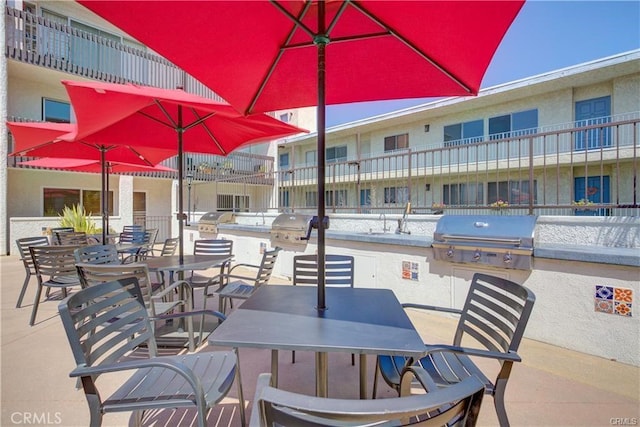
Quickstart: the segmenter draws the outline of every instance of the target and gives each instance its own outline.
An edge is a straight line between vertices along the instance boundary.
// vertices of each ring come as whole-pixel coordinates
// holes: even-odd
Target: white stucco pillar
[[[119,212],[123,225],[129,225],[133,224],[133,185],[133,176],[121,175],[119,185]]]
[[[8,132],[6,124],[7,119],[8,87],[7,64],[7,59],[5,55],[0,55],[0,155],[0,193],[0,255],[9,255],[9,241],[8,237],[9,225],[9,219],[7,215],[7,200],[8,178],[7,160],[8,150]],[[0,46],[6,46],[6,37],[5,18],[0,19]],[[5,3],[4,1],[1,3],[4,10]]]

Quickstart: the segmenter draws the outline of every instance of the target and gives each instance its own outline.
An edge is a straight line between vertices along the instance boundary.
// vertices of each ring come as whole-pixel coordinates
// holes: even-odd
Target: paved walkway
[[[0,380],[1,426],[36,425],[87,426],[89,417],[83,391],[75,389],[75,380],[67,377],[73,366],[73,359],[61,324],[57,316],[57,300],[44,301],[40,306],[36,325],[28,327],[35,287],[33,278],[22,308],[14,308],[24,277],[22,263],[15,256],[0,257],[1,283],[0,305],[1,311]],[[640,425],[640,369],[631,366],[525,339],[521,347],[523,362],[514,368],[507,390],[506,405],[513,426],[597,426],[622,425]],[[296,352],[296,363],[292,365],[290,352],[280,352],[280,387],[313,395],[314,358],[312,353]],[[351,366],[349,354],[329,354],[329,392],[332,397],[358,397],[358,367]],[[247,404],[251,404],[257,375],[270,369],[270,352],[263,350],[242,349],[240,353],[242,381]],[[425,340],[431,342],[450,342],[455,323],[452,319],[412,312],[412,319]],[[211,426],[239,426],[235,386],[228,397],[210,413],[208,419]],[[164,410],[145,415],[144,425],[167,426],[192,425],[192,412]],[[480,415],[479,426],[497,426],[492,398],[486,396]],[[105,414],[103,426],[128,426],[131,418],[128,414]],[[391,397],[395,394],[383,384],[379,397]],[[115,382],[105,382],[105,393]],[[374,359],[369,357],[368,366],[373,369]],[[288,281],[275,278],[273,282],[284,283]],[[212,351],[206,346],[199,351]]]

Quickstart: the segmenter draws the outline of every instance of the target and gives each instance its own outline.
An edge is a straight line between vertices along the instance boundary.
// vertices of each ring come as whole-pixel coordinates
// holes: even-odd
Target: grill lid
[[[438,221],[434,234],[434,242],[445,243],[473,242],[478,245],[495,246],[506,246],[528,248],[533,248],[534,233],[537,217],[533,216],[505,216],[483,215],[474,216],[452,215],[445,215]]]
[[[233,222],[234,217],[232,212],[217,212],[207,212],[200,218],[199,223],[206,224],[211,224],[228,223]]]
[[[272,230],[277,231],[285,231],[283,230],[292,231],[296,231],[304,233],[305,236],[310,228],[310,224],[313,217],[309,215],[300,214],[292,213],[284,213],[277,216],[274,220],[272,224]]]

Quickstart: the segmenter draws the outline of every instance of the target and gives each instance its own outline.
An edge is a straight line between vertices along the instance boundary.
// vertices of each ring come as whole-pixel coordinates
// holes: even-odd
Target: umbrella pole
[[[106,244],[107,231],[105,227],[108,227],[108,208],[106,203],[107,197],[106,191],[108,191],[107,182],[107,170],[105,148],[100,148],[101,166],[101,181],[102,179],[101,188],[102,228],[102,244]]]
[[[317,184],[318,190],[318,235],[317,254],[318,276],[317,297],[318,301],[317,310],[322,311],[326,309],[325,292],[325,178],[325,155],[326,108],[325,85],[325,47],[329,40],[325,33],[325,6],[324,1],[318,1],[318,35],[313,39],[317,47],[318,59],[317,69],[318,77],[317,85],[318,95],[317,123],[318,125],[317,155],[318,159],[318,180]]]
[[[183,139],[182,106],[178,106],[177,130],[178,136],[178,213],[179,247],[179,263],[182,264],[184,259],[184,238],[183,234],[184,230],[183,183]]]

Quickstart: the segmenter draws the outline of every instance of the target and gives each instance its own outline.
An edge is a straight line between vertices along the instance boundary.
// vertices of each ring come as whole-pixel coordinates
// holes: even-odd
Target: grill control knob
[[[451,247],[447,250],[446,255],[447,253],[447,257],[452,258],[454,254],[454,251],[452,247]]]
[[[476,250],[473,257],[474,261],[479,261],[481,256],[481,254],[479,250]]]
[[[512,259],[512,255],[509,252],[505,254],[503,258],[504,263],[508,264],[511,263]]]

